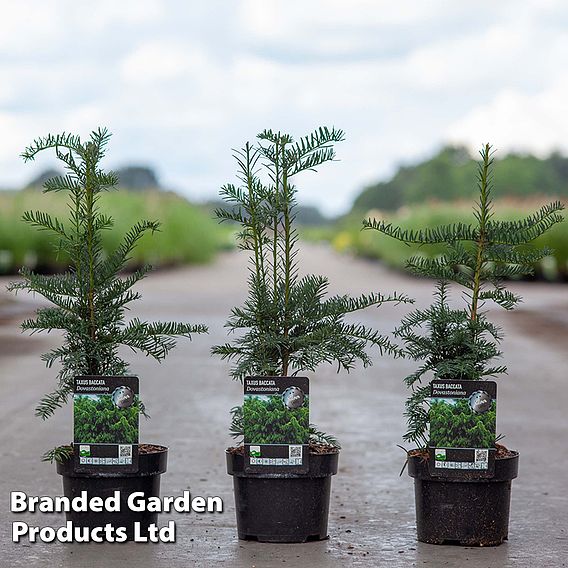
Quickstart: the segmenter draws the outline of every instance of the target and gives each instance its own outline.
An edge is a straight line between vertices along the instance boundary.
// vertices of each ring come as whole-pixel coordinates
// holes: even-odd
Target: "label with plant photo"
[[[304,473],[308,472],[309,412],[309,380],[305,377],[245,377],[244,384],[243,419],[245,458],[245,472],[277,472]]]
[[[74,378],[73,405],[74,429],[74,468],[76,472],[138,472],[139,416],[140,409],[139,396],[139,381],[137,377],[127,376],[79,376]]]
[[[429,468],[431,475],[440,475],[456,477],[490,477],[494,475],[495,460],[496,420],[496,402],[497,386],[495,381],[473,381],[432,380],[431,385],[431,393],[429,413],[430,433],[429,458]]]

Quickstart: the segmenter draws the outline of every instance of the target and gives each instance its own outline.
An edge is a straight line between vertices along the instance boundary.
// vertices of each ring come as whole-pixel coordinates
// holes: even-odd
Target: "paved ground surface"
[[[194,495],[221,495],[227,511],[214,515],[162,515],[161,522],[174,518],[177,523],[177,544],[77,545],[50,544],[16,545],[10,542],[11,521],[20,519],[38,525],[61,525],[61,516],[16,515],[8,513],[8,491],[18,489],[33,495],[60,495],[60,480],[53,467],[38,460],[43,450],[71,439],[70,408],[44,424],[33,417],[33,408],[40,395],[53,384],[53,373],[44,369],[37,355],[58,341],[58,337],[21,336],[16,325],[35,304],[33,298],[20,298],[16,304],[6,304],[6,295],[0,292],[0,385],[1,518],[0,567],[155,567],[208,566],[252,567],[299,566],[308,568],[353,566],[506,567],[559,567],[568,565],[568,454],[567,449],[568,287],[539,284],[515,285],[527,299],[524,307],[514,314],[495,314],[508,333],[504,349],[511,374],[500,383],[499,431],[506,434],[505,444],[521,451],[520,477],[514,482],[510,541],[499,548],[479,549],[423,545],[416,542],[412,482],[406,475],[398,477],[404,456],[397,446],[403,431],[402,406],[405,393],[400,379],[411,367],[411,363],[376,358],[374,367],[337,376],[332,368],[322,368],[312,380],[312,419],[324,429],[335,433],[343,444],[339,474],[334,478],[329,541],[299,545],[272,545],[237,541],[236,537],[231,478],[225,473],[224,450],[228,443],[228,408],[239,402],[241,387],[227,378],[227,366],[209,356],[209,345],[225,340],[223,325],[229,308],[243,299],[245,274],[241,255],[229,253],[210,266],[152,274],[142,285],[143,301],[134,312],[145,318],[176,318],[210,325],[211,335],[183,343],[162,366],[138,357],[133,359],[133,369],[142,379],[142,392],[153,418],[143,423],[142,440],[170,445],[169,471],[163,478],[162,495],[175,495],[190,487]],[[337,255],[324,248],[306,247],[302,260],[309,271],[327,274],[336,292],[404,291],[417,298],[419,306],[428,302],[432,284],[387,271],[376,264]],[[365,312],[363,320],[385,331],[391,330],[406,308],[386,307]]]

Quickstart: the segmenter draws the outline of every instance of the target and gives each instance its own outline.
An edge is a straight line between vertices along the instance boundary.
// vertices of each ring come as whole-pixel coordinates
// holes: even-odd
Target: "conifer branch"
[[[411,392],[406,404],[407,431],[403,439],[423,447],[428,444],[428,406],[429,386],[423,383],[432,378],[459,380],[478,380],[506,373],[506,366],[492,364],[493,360],[501,356],[498,345],[502,338],[501,330],[487,319],[487,315],[481,308],[488,300],[509,311],[521,301],[520,297],[505,288],[504,279],[531,273],[533,263],[549,254],[551,250],[530,248],[531,242],[563,219],[561,212],[564,206],[557,201],[544,206],[524,219],[516,221],[500,221],[494,219],[492,195],[493,189],[493,154],[491,146],[487,144],[481,149],[477,177],[479,197],[473,212],[474,220],[471,224],[460,223],[419,230],[407,230],[381,220],[369,219],[363,222],[363,228],[373,229],[407,244],[431,245],[444,244],[447,250],[435,259],[413,256],[406,265],[414,273],[437,279],[434,303],[427,309],[415,310],[404,318],[394,333],[403,343],[404,354],[421,365],[404,380]],[[449,306],[449,281],[463,288],[464,309],[454,309]]]
[[[231,220],[240,224],[240,247],[250,252],[250,267],[248,295],[243,305],[232,310],[226,325],[230,331],[239,333],[232,342],[212,347],[212,353],[232,363],[230,373],[233,378],[241,381],[248,375],[271,376],[286,376],[314,370],[323,363],[337,365],[338,370],[350,370],[359,361],[365,366],[372,364],[366,349],[373,346],[384,352],[400,355],[400,349],[387,338],[364,326],[345,323],[345,317],[350,313],[389,302],[404,303],[412,301],[403,294],[386,295],[375,293],[357,297],[337,296],[327,297],[328,280],[320,275],[298,276],[298,234],[295,227],[296,189],[293,181],[298,173],[315,168],[335,158],[334,145],[345,137],[341,130],[323,127],[296,141],[288,134],[266,130],[259,134],[257,146],[246,144],[242,150],[234,153],[237,162],[239,185],[227,184],[221,188],[221,196],[228,208],[216,212],[220,222]],[[233,430],[239,434],[241,416],[238,409],[233,409]],[[331,439],[313,429],[313,440]]]
[[[115,172],[105,172],[99,167],[111,135],[107,129],[101,128],[92,132],[86,142],[76,135],[64,133],[36,139],[22,154],[24,161],[33,160],[39,152],[51,149],[65,165],[68,174],[49,179],[44,186],[44,192],[61,191],[69,194],[69,217],[66,222],[41,211],[26,212],[22,220],[39,229],[51,232],[58,240],[58,246],[69,258],[70,270],[62,274],[42,275],[23,268],[20,272],[22,279],[9,285],[9,289],[16,293],[21,290],[40,294],[53,305],[38,310],[36,316],[23,322],[22,329],[32,333],[59,330],[64,333],[63,345],[46,352],[42,358],[48,368],[59,363],[56,388],[42,398],[36,409],[38,417],[46,419],[67,402],[75,376],[88,374],[105,375],[123,375],[129,371],[129,364],[119,356],[118,349],[122,344],[161,361],[175,345],[174,339],[208,331],[205,326],[182,323],[143,322],[136,319],[125,322],[125,312],[131,303],[140,298],[140,294],[132,289],[149,271],[151,267],[144,267],[127,276],[121,274],[138,242],[145,233],[160,230],[158,221],[140,221],[129,230],[116,250],[106,258],[102,250],[102,232],[113,227],[113,219],[99,211],[98,201],[101,193],[113,189],[119,180]],[[47,459],[58,458],[57,449],[46,454]]]

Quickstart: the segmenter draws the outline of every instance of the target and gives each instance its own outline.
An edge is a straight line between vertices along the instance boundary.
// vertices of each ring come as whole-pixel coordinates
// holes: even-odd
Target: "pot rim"
[[[492,478],[469,477],[460,478],[441,475],[430,476],[427,460],[417,455],[407,455],[408,475],[416,480],[436,482],[463,483],[486,483],[510,481],[518,476],[519,451],[510,450],[514,455],[499,458],[495,460],[495,474]]]
[[[159,475],[166,472],[169,448],[160,444],[139,444],[142,445],[150,445],[160,449],[149,453],[139,454],[139,468],[137,472],[106,472],[102,471],[97,473],[75,472],[73,469],[73,458],[63,462],[56,462],[56,469],[57,473],[65,477],[78,478],[90,478],[94,479],[109,478],[118,478],[141,477]]]
[[[249,478],[276,479],[317,478],[334,476],[337,472],[339,456],[339,452],[322,454],[310,454],[309,461],[309,470],[305,473],[289,473],[285,472],[279,473],[264,473],[260,472],[250,473],[244,471],[244,455],[225,451],[227,468],[227,472],[230,476]]]

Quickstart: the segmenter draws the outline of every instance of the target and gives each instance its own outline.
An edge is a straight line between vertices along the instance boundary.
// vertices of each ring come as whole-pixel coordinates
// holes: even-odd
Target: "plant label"
[[[139,416],[140,409],[139,396],[139,381],[137,377],[125,376],[79,376],[74,378],[73,405],[74,429],[74,471],[90,473],[110,472],[138,472]]]
[[[244,382],[243,420],[245,457],[245,473],[269,473],[273,472],[304,473],[308,472],[309,440],[309,379],[305,377],[246,377]]]
[[[430,440],[429,449],[429,470],[431,475],[442,475],[448,477],[477,478],[493,478],[495,468],[496,410],[497,386],[495,381],[472,381],[432,380],[431,385],[431,395],[429,405]]]

